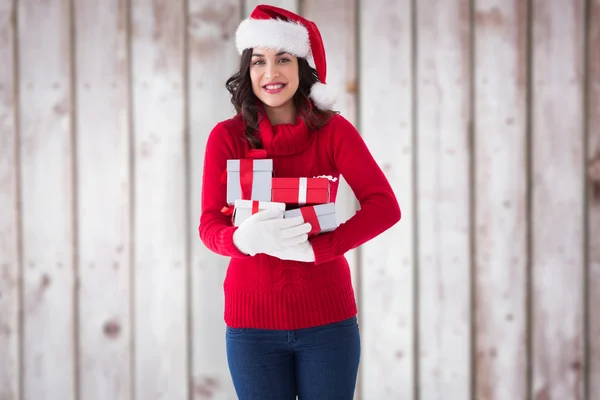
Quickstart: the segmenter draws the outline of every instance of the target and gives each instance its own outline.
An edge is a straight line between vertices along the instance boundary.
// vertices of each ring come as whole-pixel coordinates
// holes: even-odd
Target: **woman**
[[[356,315],[357,311],[349,267],[344,254],[380,234],[400,220],[400,211],[397,200],[388,182],[356,130],[345,118],[330,110],[331,102],[326,83],[325,54],[318,28],[311,22],[283,9],[261,5],[239,27],[236,33],[236,44],[241,56],[240,70],[226,82],[238,115],[216,124],[207,141],[203,175],[202,209],[199,231],[203,243],[214,252],[231,258],[224,284],[227,357],[235,389],[240,400],[256,399],[300,400],[353,399],[360,355],[360,339]],[[253,215],[238,226],[233,226],[231,219],[223,210],[226,205],[226,185],[221,178],[228,159],[245,159],[251,149],[262,149],[273,162],[273,175],[281,177],[330,176],[330,201],[335,201],[340,174],[346,179],[360,203],[360,211],[332,232],[308,236],[311,226],[300,217],[282,219],[281,212],[262,211]]]

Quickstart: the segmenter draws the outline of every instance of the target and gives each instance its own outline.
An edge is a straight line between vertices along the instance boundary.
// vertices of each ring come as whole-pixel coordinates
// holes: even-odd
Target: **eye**
[[[291,60],[287,58],[283,58],[278,61],[282,62],[286,63],[284,62],[290,62]]]
[[[257,60],[253,62],[252,65],[255,65],[264,64],[264,61],[260,60]]]

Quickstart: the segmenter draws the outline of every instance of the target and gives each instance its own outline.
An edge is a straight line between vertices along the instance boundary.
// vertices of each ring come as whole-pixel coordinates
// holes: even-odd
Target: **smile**
[[[266,92],[271,94],[275,94],[280,92],[281,91],[287,86],[287,84],[281,83],[274,83],[276,84],[272,84],[264,85],[263,87]]]

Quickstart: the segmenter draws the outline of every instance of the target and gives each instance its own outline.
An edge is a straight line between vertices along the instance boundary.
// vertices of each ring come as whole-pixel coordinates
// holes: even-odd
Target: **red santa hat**
[[[335,97],[331,90],[326,83],[326,56],[321,35],[315,23],[287,10],[268,5],[258,5],[253,11],[248,19],[243,20],[238,27],[236,34],[236,46],[240,55],[247,48],[262,47],[271,48],[288,52],[298,57],[305,58],[316,69],[319,80],[311,87],[310,96],[317,107],[324,110],[330,109],[335,101]]]

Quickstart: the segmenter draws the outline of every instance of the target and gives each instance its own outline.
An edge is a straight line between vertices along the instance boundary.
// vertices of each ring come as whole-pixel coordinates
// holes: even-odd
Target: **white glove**
[[[276,249],[270,252],[267,252],[267,254],[278,258],[282,260],[290,260],[304,262],[315,262],[315,257],[314,252],[312,246],[308,240],[307,240],[300,243],[287,247],[279,249]]]
[[[253,256],[260,253],[268,253],[280,250],[307,241],[307,234],[311,228],[310,223],[304,223],[302,216],[286,219],[282,218],[283,212],[279,210],[271,209],[266,209],[250,216],[235,231],[233,235],[233,241],[235,246],[243,253]]]

